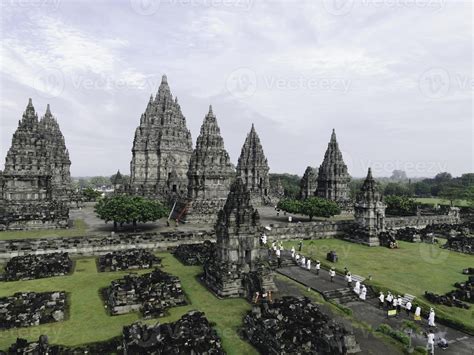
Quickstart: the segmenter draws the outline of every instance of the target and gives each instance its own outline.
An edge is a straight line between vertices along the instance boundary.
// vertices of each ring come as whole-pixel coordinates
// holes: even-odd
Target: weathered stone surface
[[[328,199],[336,202],[344,209],[351,209],[348,184],[350,180],[350,175],[348,174],[347,167],[343,160],[342,154],[339,147],[336,137],[335,130],[333,130],[328,147],[325,153],[324,159],[318,170],[317,185],[315,195],[319,197]]]
[[[122,314],[140,310],[145,318],[164,316],[166,309],[176,306],[188,304],[182,291],[179,278],[168,274],[156,268],[153,272],[141,275],[131,274],[124,276],[124,278],[112,281],[110,286],[103,291],[107,306],[112,315]]]
[[[66,310],[66,292],[53,291],[55,292],[48,292],[39,293],[31,292],[22,292],[16,293],[12,296],[0,298],[0,330],[21,327],[26,327],[53,322],[64,319],[64,315]]]
[[[35,255],[29,255],[14,257],[8,261],[5,267],[4,274],[0,275],[0,280],[9,281],[28,280],[51,277],[58,276],[63,276],[71,273],[73,266],[73,262],[69,257],[68,253],[49,253],[51,254]]]
[[[308,166],[305,171],[303,176],[300,182],[300,199],[305,199],[309,197],[314,196],[316,192],[317,184],[318,173],[316,169],[312,167]]]
[[[267,263],[262,262],[269,255],[266,249],[260,248],[259,233],[259,217],[258,212],[251,204],[251,197],[246,184],[238,177],[232,186],[224,207],[219,213],[216,225],[216,253],[204,266],[204,279],[209,288],[218,295],[224,297],[234,297],[245,296],[251,298],[256,291],[261,292],[276,289],[273,280],[273,275]]]
[[[247,186],[251,196],[251,202],[255,207],[271,203],[269,195],[270,194],[269,173],[269,167],[258,134],[257,134],[253,124],[247,136],[241,151],[237,166],[237,176],[240,177]]]
[[[100,256],[98,261],[99,271],[102,272],[117,271],[139,269],[145,269],[160,265],[162,260],[146,250],[142,249],[131,249],[129,250],[117,251]]]
[[[207,240],[203,243],[195,244],[183,244],[178,246],[173,253],[176,258],[186,265],[202,265],[206,263],[211,257],[215,252],[215,244]]]
[[[314,304],[307,298],[284,297],[272,303],[263,302],[258,305],[254,305],[252,311],[247,314],[244,320],[244,329],[245,335],[254,346],[263,354],[346,354],[360,352],[360,348],[354,336],[347,331],[343,326],[331,320],[319,310],[318,306]]]
[[[217,216],[218,211],[223,207],[230,189],[230,185],[235,177],[235,169],[225,148],[216,117],[210,105],[208,114],[205,117],[190,161],[189,170],[187,174],[189,182],[188,187],[188,199],[191,203],[187,213],[186,221],[196,223],[213,223]]]
[[[0,229],[22,229],[67,227],[68,213],[67,202],[72,191],[69,168],[71,163],[64,139],[56,120],[52,115],[48,104],[44,117],[40,121],[30,99],[22,118],[12,139],[12,143],[6,157],[4,171],[0,173]]]
[[[145,111],[141,116],[139,127],[136,129],[132,151],[130,186],[130,192],[150,197],[154,197],[168,201],[187,197],[187,188],[188,182],[187,173],[192,152],[192,143],[190,131],[186,128],[186,120],[182,113],[177,99],[173,99],[165,74],[155,98],[151,97]]]

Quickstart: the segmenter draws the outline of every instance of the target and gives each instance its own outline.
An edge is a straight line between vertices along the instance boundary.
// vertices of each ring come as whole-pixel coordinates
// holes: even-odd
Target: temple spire
[[[213,116],[214,115],[213,112],[212,105],[209,105],[209,110],[208,115]]]
[[[52,115],[50,110],[50,106],[48,103],[47,106],[45,116],[47,116],[51,117]]]
[[[335,130],[334,128],[333,128],[330,141],[332,143],[337,143],[336,135]]]

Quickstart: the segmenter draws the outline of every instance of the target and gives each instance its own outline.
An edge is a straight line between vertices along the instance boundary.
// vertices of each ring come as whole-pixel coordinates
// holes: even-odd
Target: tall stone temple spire
[[[186,126],[186,120],[176,99],[173,99],[166,75],[163,75],[162,80],[155,98],[151,96],[146,108],[140,119],[140,125],[136,128],[132,151],[130,186],[130,192],[150,197],[157,198],[170,202],[180,198],[186,198],[188,181],[187,172],[192,151],[192,142],[190,132]]]
[[[237,166],[237,176],[241,177],[250,192],[253,204],[256,206],[267,204],[270,202],[269,193],[270,186],[269,179],[269,167],[258,135],[253,124],[247,136],[241,151]]]
[[[269,255],[265,248],[260,248],[259,235],[260,221],[258,211],[251,205],[251,195],[242,179],[237,177],[233,183],[224,207],[220,210],[215,227],[216,235],[216,255],[207,262],[204,267],[205,274],[204,279],[209,288],[219,296],[224,297],[232,297],[253,296],[255,292],[274,290],[273,277],[268,265],[263,265],[262,260]]]
[[[350,202],[348,182],[350,181],[350,175],[348,174],[347,167],[343,160],[342,154],[337,141],[334,128],[331,135],[331,138],[322,163],[319,167],[317,181],[316,196],[335,201],[343,208],[347,208]]]
[[[186,220],[198,223],[202,222],[207,223],[215,221],[218,212],[223,206],[230,190],[230,186],[235,176],[235,169],[224,146],[224,141],[221,135],[219,127],[211,105],[208,113],[205,117],[190,161],[188,175],[188,199],[191,203],[187,213]]]
[[[356,198],[356,201],[354,206],[355,216],[355,221],[359,229],[358,237],[363,240],[364,243],[370,245],[379,245],[378,233],[385,231],[385,212],[386,206],[381,195],[377,190],[375,181],[372,175],[371,168],[369,168],[367,176]]]
[[[317,185],[317,180],[318,174],[316,169],[312,167],[308,166],[305,171],[303,176],[300,182],[300,197],[301,199],[305,199],[307,198],[315,195],[315,193]]]
[[[54,228],[67,226],[68,215],[69,211],[66,203],[69,199],[72,191],[71,185],[69,156],[61,130],[48,105],[44,116],[39,120],[30,97],[25,111],[12,138],[12,143],[5,160],[5,169],[0,175],[0,229],[23,229]]]

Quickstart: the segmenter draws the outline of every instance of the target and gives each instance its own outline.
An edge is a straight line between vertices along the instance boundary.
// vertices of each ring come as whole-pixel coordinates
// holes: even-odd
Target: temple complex
[[[315,168],[308,166],[305,171],[303,176],[300,182],[300,196],[299,194],[300,199],[305,199],[309,197],[314,196],[316,190],[317,184],[317,175],[318,177],[317,171]]]
[[[64,139],[57,122],[51,113],[49,104],[44,115],[40,121],[30,98],[26,109],[16,131],[13,136],[12,143],[5,160],[5,168],[0,177],[0,229],[58,228],[67,226],[69,210],[67,204],[72,189],[71,185],[69,153],[66,148]]]
[[[273,281],[273,275],[267,264],[262,261],[269,255],[266,248],[260,248],[259,235],[259,215],[257,210],[252,206],[250,193],[241,178],[237,178],[232,186],[224,207],[220,210],[215,228],[217,241],[216,246],[216,255],[208,260],[204,266],[204,280],[207,286],[216,294],[221,297],[246,297],[251,298],[255,292],[272,291],[276,288]]]
[[[347,167],[343,160],[342,154],[339,148],[334,128],[322,163],[319,168],[317,180],[317,186],[315,195],[319,197],[328,199],[336,202],[344,209],[349,209],[350,201],[348,184],[350,180],[350,175],[348,174]]]
[[[200,134],[197,139],[196,146],[191,157],[188,174],[188,201],[190,201],[190,205],[187,211],[186,221],[198,223],[202,222],[207,223],[211,223],[215,222],[218,212],[224,205],[230,190],[230,186],[235,176],[235,169],[225,148],[223,139],[215,116],[211,105],[201,127]]]
[[[136,194],[159,199],[169,202],[182,198],[186,198],[188,181],[187,173],[192,152],[192,142],[190,132],[186,126],[186,120],[181,110],[178,100],[173,98],[165,75],[163,75],[156,97],[151,96],[145,111],[141,116],[140,123],[135,132],[132,153],[130,184],[130,192]]]
[[[355,237],[363,243],[371,246],[375,246],[381,244],[378,237],[380,233],[385,231],[385,212],[386,206],[381,195],[377,190],[375,181],[372,175],[371,169],[369,167],[367,176],[356,198],[356,201],[354,206],[355,214],[355,221],[358,229],[354,235],[350,237],[354,238]]]
[[[271,203],[269,195],[270,191],[269,174],[269,167],[258,135],[257,134],[253,124],[247,136],[239,157],[237,167],[237,176],[241,178],[246,185],[250,193],[252,203],[255,207]]]

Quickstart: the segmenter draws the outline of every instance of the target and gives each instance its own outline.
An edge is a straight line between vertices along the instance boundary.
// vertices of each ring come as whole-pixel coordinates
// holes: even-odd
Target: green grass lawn
[[[36,230],[3,231],[0,232],[0,240],[27,239],[45,238],[56,237],[68,237],[81,236],[86,234],[87,225],[82,219],[74,220],[74,224],[73,228],[63,229]]]
[[[447,200],[439,198],[415,198],[416,201],[422,203],[436,205],[434,204],[443,205],[450,205],[450,202]],[[464,200],[456,200],[455,202],[454,200],[454,205],[460,207],[465,207],[469,206],[469,205],[468,201]]]
[[[61,344],[73,346],[106,340],[121,334],[122,327],[138,320],[141,316],[137,313],[115,316],[109,316],[99,295],[99,289],[108,286],[111,281],[121,277],[128,272],[97,273],[95,258],[81,258],[76,260],[76,268],[73,275],[36,280],[0,283],[0,296],[7,296],[19,291],[43,291],[62,290],[70,293],[70,312],[69,317],[66,321],[25,328],[14,329],[0,332],[0,349],[4,350],[19,337],[35,340],[42,334],[47,334],[51,343]],[[186,311],[195,309],[205,312],[208,319],[216,324],[216,328],[223,341],[224,349],[230,354],[256,354],[255,348],[238,337],[238,329],[242,324],[243,315],[252,307],[244,299],[217,300],[195,277],[203,271],[201,267],[184,266],[169,254],[157,254],[163,258],[163,270],[179,277],[190,304],[186,306],[171,308],[168,316],[157,319],[162,323],[178,320]],[[147,323],[155,323],[157,320],[147,320]]]
[[[462,275],[462,268],[474,267],[474,257],[469,255],[445,250],[437,246],[424,243],[417,243],[399,242],[400,249],[390,249],[383,247],[369,247],[336,239],[324,239],[320,240],[304,241],[302,253],[315,259],[319,259],[324,266],[335,266],[337,270],[342,271],[346,265],[352,273],[367,277],[372,274],[373,279],[372,284],[405,293],[409,293],[421,298],[426,290],[440,294],[443,294],[454,289],[453,283],[467,280],[467,275]],[[466,324],[474,325],[474,311],[451,307],[436,305],[437,308]],[[331,250],[335,250],[339,257],[338,263],[334,264],[326,261],[326,254]],[[293,244],[297,249],[297,242],[284,242],[285,247],[289,249]]]

